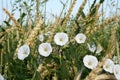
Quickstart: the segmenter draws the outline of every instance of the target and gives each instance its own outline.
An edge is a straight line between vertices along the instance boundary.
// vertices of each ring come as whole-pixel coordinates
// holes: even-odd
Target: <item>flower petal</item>
[[[28,57],[28,56],[30,53],[30,49],[28,45],[24,45],[19,48],[18,47],[18,52],[17,56],[18,54],[18,59],[23,60],[27,57]]]
[[[80,44],[81,43],[85,43],[86,37],[86,35],[82,33],[80,33],[76,35],[75,38],[76,42]]]
[[[103,64],[103,69],[108,72],[111,73],[113,73],[114,62],[110,59],[106,59],[105,62],[104,66]]]
[[[98,61],[96,57],[91,55],[87,55],[83,58],[83,62],[86,67],[90,69],[94,69],[98,64]]]
[[[4,78],[0,73],[0,80],[4,80]]]
[[[52,51],[52,48],[50,43],[41,43],[39,46],[38,50],[40,55],[45,56],[43,57],[48,57]]]
[[[120,65],[118,64],[116,65],[114,65],[113,71],[116,78],[116,79],[120,80]]]
[[[60,32],[58,33],[56,33],[54,37],[54,42],[58,45],[62,46],[66,44],[68,41],[68,35],[66,33]]]

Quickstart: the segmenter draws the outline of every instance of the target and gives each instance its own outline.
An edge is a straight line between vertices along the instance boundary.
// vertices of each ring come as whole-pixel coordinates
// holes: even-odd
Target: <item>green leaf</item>
[[[24,17],[26,16],[26,13],[22,13],[19,19],[18,18],[18,22],[22,23],[20,24],[22,25]]]
[[[94,15],[96,11],[96,7],[94,7],[91,12],[90,15],[91,16],[93,16]]]
[[[59,69],[58,71],[57,69],[57,73],[59,76],[58,75],[59,79],[60,80],[69,79],[69,72],[65,63],[67,63],[63,60],[62,59],[62,64],[60,68]]]
[[[2,21],[8,26],[10,26],[9,22],[5,21]]]
[[[94,0],[93,4],[91,6],[90,11],[94,8],[96,1],[97,0]]]
[[[100,3],[103,3],[104,1],[105,0],[100,0]]]

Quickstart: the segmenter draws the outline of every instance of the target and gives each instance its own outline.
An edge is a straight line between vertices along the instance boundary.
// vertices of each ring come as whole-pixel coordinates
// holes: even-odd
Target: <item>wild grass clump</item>
[[[19,6],[21,12],[20,18],[17,20],[7,9],[3,8],[3,10],[7,16],[8,16],[9,20],[4,21],[6,28],[4,28],[2,24],[0,27],[0,80],[4,78],[6,80],[98,80],[113,79],[115,80],[120,79],[119,74],[120,76],[120,45],[120,37],[119,39],[120,31],[120,15],[116,15],[112,17],[104,18],[103,20],[103,16],[105,12],[101,11],[100,9],[104,2],[104,0],[100,0],[97,4],[95,0],[89,9],[89,11],[86,15],[84,12],[85,7],[89,0],[84,0],[83,2],[80,6],[77,13],[74,17],[71,18],[71,14],[74,9],[77,0],[71,0],[71,4],[70,7],[66,13],[65,17],[60,16],[63,14],[64,8],[66,4],[64,4],[63,9],[60,14],[62,14],[59,16],[55,17],[55,21],[51,23],[47,23],[46,19],[45,18],[40,9],[43,4],[47,3],[47,1],[45,0],[43,1],[33,0],[30,5],[27,5],[27,2],[17,0],[19,1],[14,3],[23,3],[21,8],[21,6]],[[35,10],[35,14],[34,15],[32,11],[33,9]],[[35,7],[31,7],[31,5],[32,5],[36,6]],[[26,11],[22,10],[23,8],[23,6]]]

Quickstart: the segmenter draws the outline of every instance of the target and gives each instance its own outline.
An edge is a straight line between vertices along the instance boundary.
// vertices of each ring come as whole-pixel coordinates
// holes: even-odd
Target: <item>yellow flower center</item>
[[[25,51],[22,53],[26,55],[28,53]]]
[[[79,39],[81,42],[82,38],[82,37],[80,37]]]
[[[49,50],[46,48],[44,48],[44,51],[47,52]]]
[[[61,37],[60,39],[61,43],[63,40]]]
[[[92,64],[92,62],[89,61],[88,64],[90,67]]]
[[[109,67],[107,64],[106,66],[107,70]]]

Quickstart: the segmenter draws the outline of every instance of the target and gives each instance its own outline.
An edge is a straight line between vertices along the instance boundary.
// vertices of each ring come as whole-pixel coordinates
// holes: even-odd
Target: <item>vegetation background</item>
[[[110,10],[114,12],[110,12],[103,7],[106,5],[103,5],[106,0],[93,0],[89,6],[87,4],[88,4],[89,4],[90,0],[82,0],[82,2],[79,6],[78,10],[74,8],[77,3],[78,0],[64,0],[66,1],[59,0],[62,6],[62,7],[60,11],[57,16],[51,12],[52,13],[47,13],[46,8],[49,7],[47,4],[50,0],[14,0],[12,3],[12,11],[10,11],[4,8],[2,9],[7,16],[0,26],[0,72],[4,77],[7,80],[90,80],[109,79],[114,78],[114,75],[107,73],[103,70],[101,66],[103,65],[105,57],[106,58],[111,58],[111,59],[115,56],[119,57],[118,58],[118,63],[120,63],[120,13],[119,15],[120,9],[119,4],[120,4],[119,0],[109,0],[110,5],[109,6]],[[42,33],[46,36],[44,42],[49,42],[53,45],[53,50],[52,54],[48,57],[44,57],[38,54],[38,47],[41,42],[38,39],[38,35]],[[98,66],[94,69],[90,70],[85,67],[83,63],[83,57],[88,54],[93,55],[97,57],[100,62]],[[69,36],[69,42],[65,45],[62,47],[58,46],[54,43],[53,38],[56,32],[64,32],[68,34]],[[22,61],[17,58],[17,52],[19,47],[23,45],[24,44],[28,44],[30,47],[30,54],[26,59]],[[87,47],[87,43],[101,44],[103,50],[100,55],[90,52]],[[83,44],[77,44],[74,39],[75,35],[79,33],[84,33],[87,37],[87,41]],[[76,15],[75,13],[72,17],[72,10],[76,10]],[[15,18],[17,16],[14,16],[14,15],[16,11],[20,15]],[[86,4],[88,9],[88,12],[84,12],[84,9],[86,9]],[[50,18],[48,18],[46,14],[50,14]],[[54,5],[55,8],[58,5]],[[66,5],[71,4],[68,6]],[[53,5],[52,2],[51,5]],[[110,8],[113,7],[112,9]],[[110,16],[105,16],[108,15]]]

